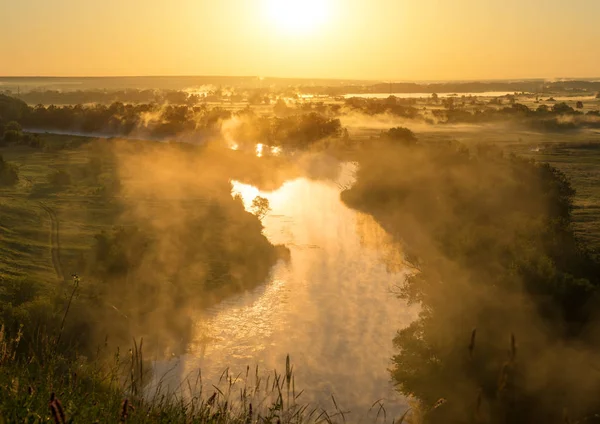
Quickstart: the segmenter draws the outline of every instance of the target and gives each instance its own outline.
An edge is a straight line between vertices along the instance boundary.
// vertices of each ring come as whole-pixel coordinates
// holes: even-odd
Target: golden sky
[[[600,77],[600,0],[0,0],[0,75],[86,76],[123,75],[235,75],[410,80],[519,78]]]

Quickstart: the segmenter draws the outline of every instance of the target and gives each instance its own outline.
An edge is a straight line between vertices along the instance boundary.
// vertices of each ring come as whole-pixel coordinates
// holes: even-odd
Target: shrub
[[[48,175],[48,180],[50,184],[57,186],[63,186],[70,185],[71,183],[71,177],[69,173],[63,170],[58,170],[54,172],[53,172]]]
[[[395,127],[381,133],[381,138],[396,142],[399,142],[403,144],[408,145],[416,143],[417,139],[414,133],[410,129],[402,127]]]
[[[19,133],[23,132],[22,131],[22,128],[20,124],[19,123],[14,121],[9,121],[5,126],[5,131],[15,131]]]
[[[18,172],[15,166],[4,161],[2,155],[0,155],[0,186],[5,186],[14,185],[18,180]]]
[[[21,137],[21,133],[14,130],[6,130],[4,133],[3,138],[4,143],[17,142],[19,141]]]

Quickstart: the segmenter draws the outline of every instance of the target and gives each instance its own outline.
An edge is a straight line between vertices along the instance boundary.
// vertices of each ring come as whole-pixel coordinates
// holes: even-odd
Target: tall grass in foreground
[[[123,357],[117,352],[109,365],[74,355],[74,360],[56,353],[49,342],[43,355],[28,355],[20,359],[16,353],[20,338],[7,339],[3,326],[0,330],[0,422],[55,423],[154,423],[158,422],[181,423],[335,423],[350,422],[358,420],[341,409],[332,395],[332,410],[313,407],[300,401],[302,393],[296,391],[293,369],[288,356],[284,373],[273,372],[264,377],[259,374],[258,367],[251,371],[249,366],[244,374],[234,375],[227,370],[222,374],[218,385],[203,386],[201,373],[197,372],[196,379],[186,378],[181,386],[167,390],[161,380],[149,385],[144,379],[151,379],[151,372],[144,369],[141,342],[137,344]],[[403,422],[406,415],[397,421],[387,417],[383,405],[376,402],[373,408],[373,422]]]
[[[244,374],[235,375],[228,370],[222,374],[217,385],[205,385],[200,371],[195,375],[186,377],[179,387],[169,388],[164,381],[166,375],[156,379],[143,354],[143,340],[133,340],[132,348],[125,354],[118,350],[107,359],[107,344],[98,348],[94,358],[82,356],[74,349],[66,348],[61,339],[72,301],[79,287],[79,277],[73,275],[73,287],[65,306],[56,335],[39,329],[23,335],[23,326],[16,334],[6,331],[4,325],[0,325],[0,423],[24,422],[29,423],[53,422],[61,424],[70,423],[154,423],[159,422],[180,423],[337,423],[357,421],[358,418],[341,409],[332,395],[330,411],[301,402],[302,391],[297,392],[292,364],[287,356],[284,373],[272,372],[265,376],[257,367],[252,372],[249,366]],[[373,404],[373,422],[395,422],[387,414],[381,401]]]

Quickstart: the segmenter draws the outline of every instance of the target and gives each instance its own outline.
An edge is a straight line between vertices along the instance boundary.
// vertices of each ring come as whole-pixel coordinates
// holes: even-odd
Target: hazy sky
[[[600,0],[0,0],[0,75],[82,76],[87,75],[238,75],[413,80],[540,77],[600,77]]]

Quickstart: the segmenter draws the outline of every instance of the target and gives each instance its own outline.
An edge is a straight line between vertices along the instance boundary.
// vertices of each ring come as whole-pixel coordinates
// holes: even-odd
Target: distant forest
[[[168,101],[177,105],[201,100],[210,101],[221,101],[224,97],[231,101],[239,101],[245,98],[256,98],[270,94],[277,96],[317,95],[340,96],[349,94],[388,93],[448,93],[519,92],[546,94],[567,93],[587,93],[591,95],[600,92],[600,81],[584,80],[547,81],[543,80],[508,81],[437,82],[427,83],[399,82],[380,82],[320,80],[307,80],[246,77],[153,77],[134,78],[0,78],[0,85],[5,87],[0,93],[18,97],[29,104],[73,104],[96,103],[109,104],[114,102],[141,103]]]
[[[77,132],[84,134],[104,134],[108,136],[128,136],[140,138],[158,138],[181,137],[190,134],[200,137],[227,135],[239,144],[240,140],[251,145],[259,143],[290,148],[305,148],[317,141],[333,137],[348,137],[348,132],[342,125],[342,118],[350,116],[374,116],[381,115],[429,124],[477,124],[499,122],[510,122],[523,128],[547,132],[569,131],[585,128],[600,128],[600,109],[584,109],[581,101],[559,102],[550,97],[535,99],[535,108],[517,102],[517,96],[509,94],[488,99],[474,96],[441,97],[433,94],[425,99],[403,98],[392,96],[382,99],[372,99],[353,97],[337,102],[285,100],[261,91],[253,92],[240,107],[234,108],[199,100],[199,96],[179,91],[164,92],[153,101],[154,92],[135,91],[139,102],[114,101],[108,105],[101,103],[66,105],[29,105],[20,99],[0,94],[0,111],[6,120],[0,126],[16,120],[24,130]],[[18,136],[10,132],[8,137],[13,139]],[[58,92],[57,96],[70,96]],[[223,93],[213,93],[216,98]]]

